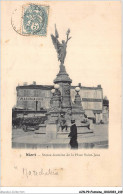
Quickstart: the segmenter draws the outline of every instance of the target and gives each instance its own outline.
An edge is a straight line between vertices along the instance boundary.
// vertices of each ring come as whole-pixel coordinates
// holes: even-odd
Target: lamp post
[[[75,88],[76,93],[74,102],[76,105],[81,107],[82,106],[81,103],[81,98],[79,92],[80,92],[80,88],[78,87]]]
[[[52,95],[50,103],[51,105],[51,107],[55,107],[60,108],[61,104],[61,93],[59,89],[60,86],[58,84],[54,84],[54,89],[51,90]]]
[[[75,90],[77,93],[77,95],[79,95],[80,87],[76,87]]]

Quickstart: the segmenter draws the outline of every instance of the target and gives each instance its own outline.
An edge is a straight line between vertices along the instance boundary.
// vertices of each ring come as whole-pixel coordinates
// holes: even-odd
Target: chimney
[[[33,85],[36,85],[36,81],[33,81]]]
[[[97,85],[98,88],[101,88],[101,85]]]

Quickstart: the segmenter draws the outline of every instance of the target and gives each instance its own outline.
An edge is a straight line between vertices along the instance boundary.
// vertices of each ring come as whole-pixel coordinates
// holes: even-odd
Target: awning
[[[85,110],[85,114],[86,114],[88,118],[95,118],[95,116],[92,110]]]

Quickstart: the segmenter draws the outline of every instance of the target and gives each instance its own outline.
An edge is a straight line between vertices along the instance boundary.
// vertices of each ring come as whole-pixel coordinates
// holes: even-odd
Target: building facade
[[[52,88],[53,90],[53,86],[49,86],[41,85],[31,84],[33,85],[28,85],[18,86],[16,87],[17,95],[17,100],[16,107],[20,109],[31,110],[39,111],[43,109],[48,109],[50,106],[51,90]]]
[[[84,110],[93,110],[93,113],[102,113],[103,105],[103,88],[102,90],[101,85],[99,85],[96,87],[85,87],[80,85],[82,84],[79,84],[80,90],[79,94],[80,94],[82,102],[82,105]],[[74,99],[75,93],[74,86],[72,86],[71,90],[71,94],[73,100]]]
[[[25,84],[22,86],[18,86],[16,87],[17,95],[16,108],[19,109],[29,110],[38,111],[45,110],[49,108],[50,108],[50,100],[52,95],[51,90],[53,89],[53,85],[36,85],[36,83],[34,81],[33,84],[29,85]],[[81,84],[77,85],[80,87],[80,91],[79,93],[81,97],[83,109],[86,110],[92,110],[94,114],[95,113],[102,113],[103,105],[103,89],[102,89],[100,84],[96,87],[87,87],[81,86]],[[76,95],[75,88],[77,86],[71,86],[71,99],[72,103],[74,103],[75,93]]]

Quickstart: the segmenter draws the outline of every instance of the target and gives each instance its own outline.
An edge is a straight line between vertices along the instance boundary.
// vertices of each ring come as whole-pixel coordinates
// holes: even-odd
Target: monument
[[[51,34],[51,38],[54,46],[57,52],[58,61],[60,61],[59,72],[54,80],[54,89],[52,89],[52,97],[50,103],[51,106],[47,114],[48,119],[47,121],[46,130],[47,138],[50,139],[56,139],[60,133],[65,134],[69,134],[70,127],[70,123],[71,119],[75,119],[77,127],[78,127],[78,133],[83,134],[87,133],[91,133],[93,132],[89,127],[89,123],[84,117],[84,111],[82,106],[81,99],[79,94],[80,88],[78,87],[75,88],[76,93],[74,103],[72,103],[71,99],[70,88],[72,81],[67,73],[64,65],[66,54],[67,47],[68,41],[72,38],[68,35],[70,35],[70,28],[66,33],[66,40],[62,40],[61,44],[58,39],[59,35],[55,24],[55,35]],[[64,127],[67,130],[63,130]],[[64,119],[64,123],[63,125],[63,121]]]

